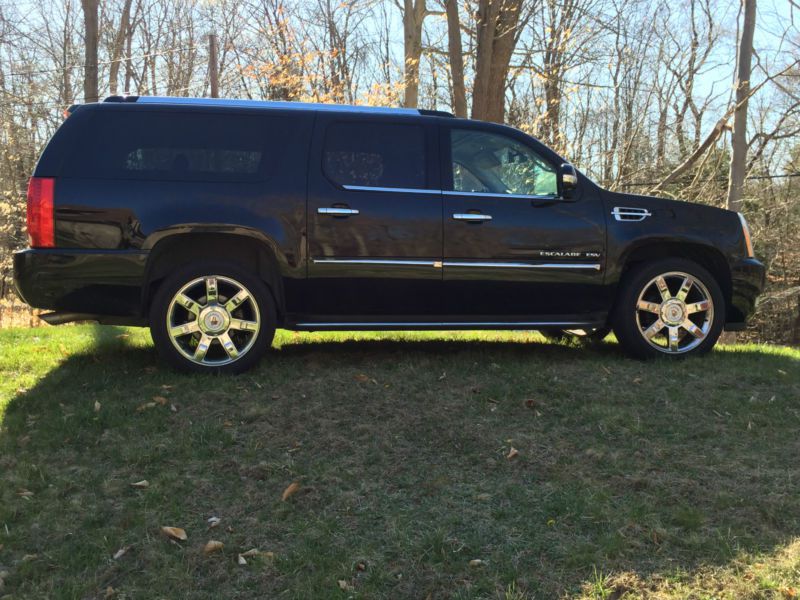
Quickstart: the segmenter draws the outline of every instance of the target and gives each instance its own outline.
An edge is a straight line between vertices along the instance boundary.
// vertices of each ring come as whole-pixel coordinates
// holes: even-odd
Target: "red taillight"
[[[55,178],[32,177],[29,182],[27,194],[27,224],[29,245],[34,248],[51,248],[55,246],[54,233],[54,188]]]

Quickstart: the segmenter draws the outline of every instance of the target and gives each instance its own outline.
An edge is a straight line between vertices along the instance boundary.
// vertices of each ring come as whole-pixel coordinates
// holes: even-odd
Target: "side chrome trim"
[[[294,327],[396,327],[465,327],[474,326],[478,327],[497,326],[552,327],[579,327],[597,325],[591,322],[564,322],[542,321],[505,322],[501,321],[493,321],[489,322],[318,322],[310,322],[296,323]]]
[[[442,193],[441,190],[417,188],[399,188],[379,187],[352,185],[343,185],[342,187],[349,191],[362,191],[385,192],[415,194],[438,195]]]
[[[632,207],[623,207],[615,206],[611,212],[611,213],[617,221],[626,222],[637,222],[642,221],[646,218],[652,216],[652,213],[648,210],[644,208]]]
[[[443,261],[443,267],[468,267],[491,268],[516,268],[539,269],[575,269],[600,270],[601,266],[600,263],[537,263],[505,262],[481,262],[475,261],[471,262],[461,261]]]
[[[543,200],[559,200],[560,198],[556,195],[537,195],[515,194],[492,193],[486,192],[451,191],[447,190],[440,192],[443,194],[449,196],[470,196],[479,197],[502,198],[520,199]]]
[[[315,264],[353,264],[376,265],[389,265],[412,266],[427,266],[441,268],[442,261],[417,260],[374,259],[315,259],[311,260]]]
[[[420,266],[427,266],[435,268],[450,267],[497,268],[553,269],[568,269],[595,270],[600,271],[601,263],[533,263],[511,262],[451,261],[419,260],[389,259],[366,259],[358,258],[348,259],[326,258],[313,258],[312,263],[317,264],[350,264],[373,265]]]

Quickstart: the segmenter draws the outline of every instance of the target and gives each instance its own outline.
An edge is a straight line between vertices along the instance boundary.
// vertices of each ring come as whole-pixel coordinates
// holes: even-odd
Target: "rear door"
[[[586,314],[604,310],[605,304],[602,290],[605,223],[601,200],[589,185],[581,186],[570,200],[561,198],[558,181],[558,173],[561,162],[553,153],[520,132],[499,126],[465,123],[443,128],[444,242],[444,299],[452,314],[473,321],[528,321],[532,318],[557,321],[565,315]]]
[[[436,127],[420,117],[319,112],[317,116],[312,145],[308,195],[308,272],[307,317],[317,321],[349,322],[387,320],[416,320],[440,311],[442,239],[442,200],[439,181]]]

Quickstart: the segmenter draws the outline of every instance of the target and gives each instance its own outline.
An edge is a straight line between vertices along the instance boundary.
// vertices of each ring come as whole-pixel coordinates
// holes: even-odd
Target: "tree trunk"
[[[120,19],[119,28],[115,37],[112,52],[111,61],[109,69],[109,89],[111,95],[117,95],[118,89],[118,81],[121,61],[128,33],[132,0],[125,0],[125,1]]]
[[[742,207],[742,194],[745,175],[747,154],[747,141],[746,132],[748,101],[750,93],[751,63],[753,51],[753,40],[756,16],[756,0],[742,0],[743,16],[743,22],[739,44],[737,74],[736,99],[736,109],[734,113],[734,123],[731,137],[732,149],[730,165],[727,204],[729,210],[740,211]]]
[[[521,10],[522,0],[480,0],[477,15],[477,40],[475,74],[473,93],[472,118],[503,123],[505,114],[505,92],[511,56],[517,41],[517,30]]]
[[[426,0],[404,0],[403,24],[404,28],[404,107],[416,108],[418,104],[419,82],[419,70],[422,51],[422,30],[423,22],[426,12]]]
[[[448,28],[448,48],[453,90],[453,107],[456,117],[467,118],[467,109],[464,70],[463,49],[462,44],[457,0],[445,0],[445,5]]]
[[[98,101],[99,97],[98,78],[98,14],[99,0],[81,0],[84,17],[85,56],[84,65],[84,101],[88,103]]]

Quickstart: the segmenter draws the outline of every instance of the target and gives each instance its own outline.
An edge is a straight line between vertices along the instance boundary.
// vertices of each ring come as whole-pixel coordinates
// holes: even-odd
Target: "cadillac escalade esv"
[[[540,142],[508,126],[462,119],[437,111],[233,100],[113,96],[104,102],[74,107],[41,156],[27,191],[29,247],[13,257],[18,294],[33,307],[53,310],[42,318],[52,324],[83,320],[150,327],[157,351],[173,367],[193,371],[240,372],[254,365],[267,350],[277,327],[295,330],[480,329],[525,329],[560,337],[568,332],[600,338],[613,329],[623,349],[635,357],[699,355],[711,349],[724,329],[742,329],[763,286],[766,269],[755,258],[746,222],[740,214],[708,206],[605,191]]]

